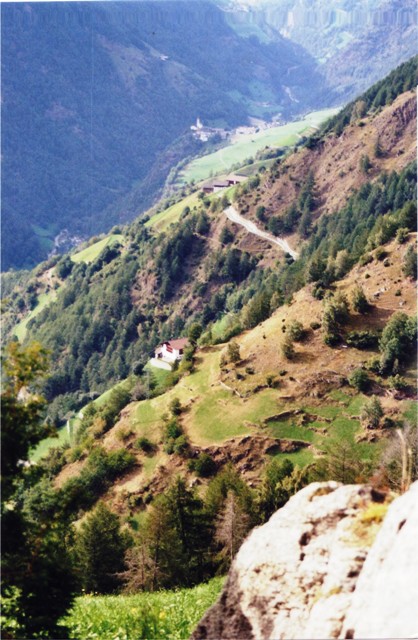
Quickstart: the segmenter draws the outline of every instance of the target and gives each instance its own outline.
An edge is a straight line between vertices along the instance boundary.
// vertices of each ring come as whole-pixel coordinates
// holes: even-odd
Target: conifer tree
[[[85,591],[107,594],[115,592],[120,587],[121,581],[118,575],[124,568],[124,556],[129,544],[129,537],[121,531],[120,524],[118,516],[110,511],[103,502],[99,502],[95,509],[82,524],[76,538],[76,552],[81,582]]]
[[[16,342],[10,345],[3,360],[4,381],[1,400],[2,444],[2,506],[1,510],[2,538],[2,632],[4,638],[57,638],[66,636],[65,628],[57,624],[70,606],[75,592],[75,581],[67,541],[69,527],[60,510],[55,494],[36,483],[36,476],[24,463],[28,461],[30,449],[49,433],[43,421],[45,402],[37,393],[37,387],[47,368],[46,352],[37,343],[24,348]],[[36,492],[34,503],[46,508],[25,509],[22,500],[22,489],[25,485]]]

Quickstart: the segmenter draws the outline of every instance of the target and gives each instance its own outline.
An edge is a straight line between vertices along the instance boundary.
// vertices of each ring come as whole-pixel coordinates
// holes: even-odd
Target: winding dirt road
[[[273,235],[258,228],[255,223],[246,219],[231,205],[224,210],[225,215],[233,222],[242,226],[249,232],[261,238],[266,240],[272,244],[278,245],[282,250],[291,255],[294,260],[298,258],[298,253],[291,249],[291,248],[287,241],[278,237],[273,236]]]

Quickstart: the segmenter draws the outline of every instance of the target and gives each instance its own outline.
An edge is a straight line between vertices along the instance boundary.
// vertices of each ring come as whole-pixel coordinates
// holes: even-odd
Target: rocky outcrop
[[[408,492],[394,501],[389,509],[383,524],[367,557],[356,585],[351,604],[343,626],[343,638],[418,638],[418,481]]]
[[[297,494],[263,526],[254,530],[242,546],[233,564],[220,599],[205,615],[192,635],[193,640],[214,639],[294,639],[415,637],[418,627],[414,623],[418,598],[416,533],[418,522],[418,482],[408,493],[389,504],[391,497],[367,487],[329,482],[311,484]]]

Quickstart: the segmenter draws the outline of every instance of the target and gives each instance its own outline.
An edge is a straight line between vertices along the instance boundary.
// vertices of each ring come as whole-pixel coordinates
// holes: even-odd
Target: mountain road
[[[246,219],[231,205],[223,211],[229,220],[244,227],[248,232],[268,241],[269,242],[278,246],[295,260],[297,259],[298,253],[291,249],[291,248],[287,241],[271,234],[258,228],[254,222]]]

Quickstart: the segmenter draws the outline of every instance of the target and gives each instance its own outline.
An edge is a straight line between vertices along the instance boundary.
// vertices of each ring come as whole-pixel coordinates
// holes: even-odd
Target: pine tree
[[[76,552],[82,585],[87,592],[96,592],[106,594],[115,592],[120,587],[121,581],[117,574],[122,572],[124,568],[124,556],[129,544],[129,537],[121,531],[120,524],[118,516],[110,511],[103,502],[99,502],[94,510],[82,524],[76,538]]]
[[[126,567],[125,571],[121,572],[118,577],[124,582],[124,592],[129,593],[135,593],[141,591],[151,591],[160,578],[154,558],[152,557],[149,545],[143,538],[135,546],[128,549],[125,556],[125,563]]]
[[[191,586],[209,577],[211,564],[209,553],[211,535],[208,517],[203,508],[203,503],[192,491],[187,488],[183,479],[177,477],[167,491],[155,501],[147,520],[144,534],[148,543],[153,564],[152,588],[180,586]]]

